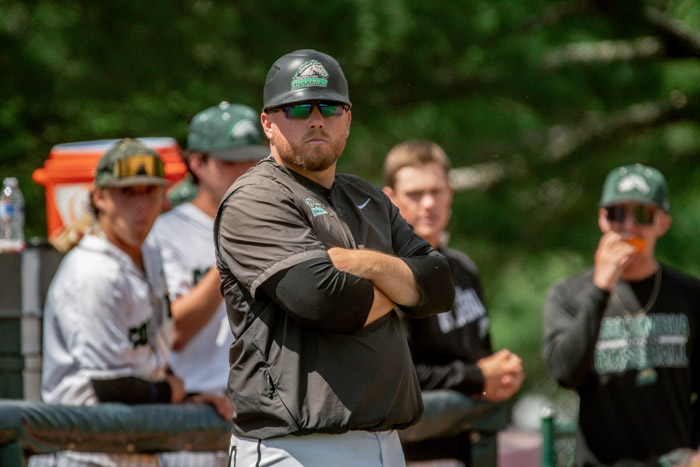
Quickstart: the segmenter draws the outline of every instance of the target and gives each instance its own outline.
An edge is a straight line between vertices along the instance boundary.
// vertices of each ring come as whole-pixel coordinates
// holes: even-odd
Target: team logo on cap
[[[642,193],[647,194],[651,191],[649,186],[646,181],[641,175],[635,174],[631,174],[622,178],[618,183],[616,188],[619,193],[623,193],[631,191],[636,190]]]
[[[242,139],[248,137],[259,139],[259,133],[257,128],[255,124],[250,120],[246,119],[242,119],[235,123],[231,128],[230,132],[230,136],[235,140]]]
[[[305,198],[305,202],[311,209],[313,216],[315,217],[322,214],[327,214],[327,212],[322,205],[318,202],[310,198]]]
[[[323,65],[318,60],[311,60],[302,64],[298,69],[292,79],[291,86],[291,90],[314,86],[327,88],[329,74]]]

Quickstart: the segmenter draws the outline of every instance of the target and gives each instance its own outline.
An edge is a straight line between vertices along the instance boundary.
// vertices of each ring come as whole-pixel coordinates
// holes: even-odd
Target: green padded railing
[[[31,455],[49,453],[68,449],[89,452],[121,452],[214,451],[228,451],[231,433],[231,423],[220,418],[211,406],[202,404],[156,404],[130,405],[109,403],[91,406],[68,406],[0,399],[0,465],[5,466],[23,465],[23,459]]]

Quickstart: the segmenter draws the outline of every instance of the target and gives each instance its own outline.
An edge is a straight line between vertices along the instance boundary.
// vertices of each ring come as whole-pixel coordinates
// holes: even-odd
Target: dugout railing
[[[4,399],[0,399],[0,466],[22,466],[30,456],[57,452],[62,450],[115,453],[150,453],[176,451],[228,451],[231,433],[231,423],[221,419],[211,406],[202,404],[154,404],[132,405],[107,403],[91,406],[66,406]]]

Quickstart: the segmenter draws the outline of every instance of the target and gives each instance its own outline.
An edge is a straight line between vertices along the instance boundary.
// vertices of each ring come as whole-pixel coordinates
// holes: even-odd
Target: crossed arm
[[[412,272],[406,263],[399,258],[371,250],[353,250],[336,247],[327,250],[333,264],[338,270],[369,280],[374,288],[374,300],[366,321],[365,327],[390,312],[397,304],[411,307],[419,304],[421,300],[421,294]]]
[[[355,250],[331,247],[326,258],[314,258],[280,271],[261,284],[260,288],[301,324],[328,332],[353,332],[378,320],[398,306],[406,313],[416,317],[432,315],[450,309],[454,300],[454,290],[451,267],[447,259],[439,253],[426,249],[424,253],[406,258],[397,257],[372,250]]]

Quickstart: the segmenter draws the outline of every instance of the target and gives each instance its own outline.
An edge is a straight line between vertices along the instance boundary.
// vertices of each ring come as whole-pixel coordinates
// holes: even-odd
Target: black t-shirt
[[[693,421],[694,408],[692,401],[700,380],[700,359],[697,342],[698,322],[700,311],[700,281],[662,264],[658,291],[654,292],[654,276],[634,284],[620,281],[612,293],[616,298],[596,287],[592,281],[593,271],[558,283],[550,291],[544,309],[545,329],[543,356],[552,375],[563,385],[576,388],[580,396],[579,430],[576,451],[577,465],[597,465],[610,464],[626,459],[649,461],[680,447],[697,447],[697,429]],[[638,313],[655,295],[655,300],[647,313]]]
[[[476,362],[492,353],[489,332],[489,321],[483,299],[481,283],[477,267],[467,255],[449,248],[438,249],[449,259],[454,272],[455,302],[451,310],[424,318],[405,318],[404,322],[409,338],[409,345],[422,390],[439,389],[452,389],[468,395],[479,393],[483,390],[484,378]]]

